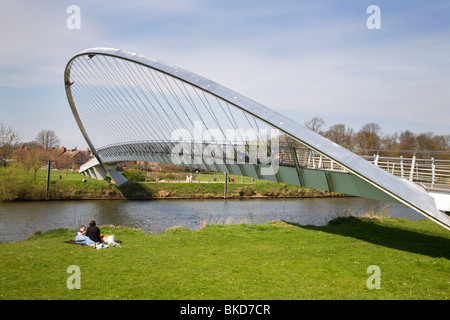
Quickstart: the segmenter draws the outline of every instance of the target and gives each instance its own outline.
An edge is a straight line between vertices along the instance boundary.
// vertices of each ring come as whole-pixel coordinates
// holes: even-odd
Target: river
[[[126,226],[141,229],[149,233],[159,233],[173,226],[183,226],[190,229],[197,229],[207,223],[233,224],[240,223],[261,224],[268,221],[281,219],[286,221],[303,225],[326,225],[328,221],[336,217],[349,214],[356,215],[373,210],[387,211],[391,217],[407,217],[414,221],[425,218],[408,207],[401,205],[360,198],[309,198],[307,199],[285,199],[217,200],[154,200],[146,201],[124,200],[43,201],[0,203],[0,242],[13,242],[27,239],[37,230],[44,231],[60,228],[76,229],[82,224],[87,224],[92,219],[96,220],[98,225],[105,225]]]

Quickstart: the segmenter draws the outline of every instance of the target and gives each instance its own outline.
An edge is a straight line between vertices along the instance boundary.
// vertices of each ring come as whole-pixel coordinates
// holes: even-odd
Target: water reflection
[[[421,215],[403,205],[391,204],[373,200],[357,198],[324,198],[322,199],[284,199],[220,200],[163,200],[147,201],[111,200],[89,201],[55,201],[0,203],[0,242],[19,241],[28,238],[36,230],[45,231],[58,228],[64,228],[75,229],[93,219],[100,225],[128,226],[142,229],[146,232],[159,233],[172,226],[182,226],[192,229],[197,229],[206,224],[230,224],[243,223],[260,224],[268,221],[280,219],[303,225],[326,225],[330,219],[347,214],[357,214],[374,210],[381,210],[388,211],[390,216],[397,217],[407,217],[413,220],[423,219]]]

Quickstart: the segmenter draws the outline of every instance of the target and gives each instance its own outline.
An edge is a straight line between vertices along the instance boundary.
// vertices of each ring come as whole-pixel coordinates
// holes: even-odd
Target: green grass
[[[54,171],[50,174],[49,199],[56,200],[101,199],[150,199],[173,198],[205,199],[224,198],[224,188],[223,177],[221,182],[212,182],[213,174],[199,174],[192,183],[187,183],[183,180],[168,182],[134,182],[118,188],[115,184],[86,177],[87,182],[82,181],[84,177],[77,172],[61,171]],[[309,188],[262,180],[256,180],[252,183],[251,178],[232,175],[235,179],[235,183],[228,183],[227,190],[227,198],[265,197],[278,198],[296,197],[294,198],[341,196],[337,194]],[[35,179],[26,175],[25,171],[16,169],[16,179],[1,180],[6,169],[0,167],[0,201],[29,200],[46,200],[47,186],[47,170],[38,171]]]
[[[212,182],[213,174],[199,174],[192,183],[186,183],[184,179],[176,180],[157,182],[138,182],[122,187],[121,190],[125,197],[130,198],[198,198],[203,199],[224,197],[224,188],[223,177],[219,178],[219,182]],[[253,184],[251,178],[232,175],[236,181],[227,184],[227,198],[263,197],[280,198],[286,198],[293,197],[297,198],[314,197],[331,197],[344,196],[336,193],[332,193],[314,189],[270,181],[261,180],[257,179]]]
[[[125,197],[130,198],[198,198],[202,199],[215,198],[224,198],[224,183],[172,183],[160,182],[156,183],[152,182],[136,182],[132,184],[120,188]],[[300,198],[308,197],[341,196],[335,193],[329,193],[325,191],[273,182],[266,181],[255,184],[246,184],[232,183],[227,185],[227,198],[260,197],[285,198],[291,197]]]
[[[414,221],[390,218],[375,219],[361,218],[342,218],[325,227],[297,226],[278,221],[259,225],[211,225],[196,231],[176,227],[158,235],[122,227],[102,226],[101,231],[106,234],[114,234],[118,240],[123,240],[122,248],[111,247],[101,250],[62,243],[73,238],[74,230],[61,229],[37,234],[26,241],[0,244],[0,299],[228,299],[426,299],[448,299],[450,295],[450,232],[428,220]],[[81,290],[69,290],[65,284],[69,276],[66,269],[71,265],[78,265],[81,271]],[[366,280],[372,275],[366,272],[370,264],[379,266],[381,273],[381,289],[367,289]]]
[[[114,184],[108,185],[107,181],[100,181],[95,179],[87,178],[87,182],[83,182],[83,177],[78,172],[60,171],[52,170],[50,175],[49,192],[49,198],[57,200],[70,199],[122,199],[124,198],[119,189]],[[30,200],[42,200],[46,199],[47,193],[47,170],[38,170],[34,177],[31,173],[27,176],[24,170],[16,166],[14,167],[0,167],[0,202],[5,201]]]

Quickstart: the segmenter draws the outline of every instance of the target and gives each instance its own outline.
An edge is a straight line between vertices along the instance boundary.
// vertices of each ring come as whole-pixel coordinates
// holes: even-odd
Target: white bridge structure
[[[99,179],[104,179],[109,175],[119,187],[128,180],[116,170],[116,163],[127,161],[147,161],[174,164],[280,182],[390,202],[402,203],[444,227],[450,230],[450,217],[445,213],[450,211],[450,185],[449,162],[434,160],[373,157],[362,157],[344,148],[271,109],[234,91],[196,74],[166,62],[123,50],[107,48],[92,48],[75,55],[67,64],[64,76],[66,92],[69,104],[79,128],[95,157],[81,167],[80,173]]]

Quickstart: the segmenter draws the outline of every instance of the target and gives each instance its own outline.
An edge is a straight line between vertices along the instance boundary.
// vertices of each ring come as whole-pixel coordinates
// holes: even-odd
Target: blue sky
[[[21,132],[23,141],[31,141],[41,129],[55,130],[64,146],[82,148],[86,145],[76,125],[65,97],[63,74],[66,63],[74,54],[91,47],[113,47],[135,52],[175,64],[226,86],[302,123],[316,116],[323,117],[327,126],[343,123],[357,130],[367,122],[378,122],[385,134],[409,129],[416,133],[431,131],[437,134],[450,134],[450,3],[446,1],[297,1],[216,1],[212,0],[110,1],[36,1],[4,0],[0,4],[0,120]],[[77,4],[81,11],[81,29],[69,30],[66,25],[68,5]],[[381,12],[381,30],[370,30],[365,26],[369,15],[366,10],[369,5],[379,5]]]

